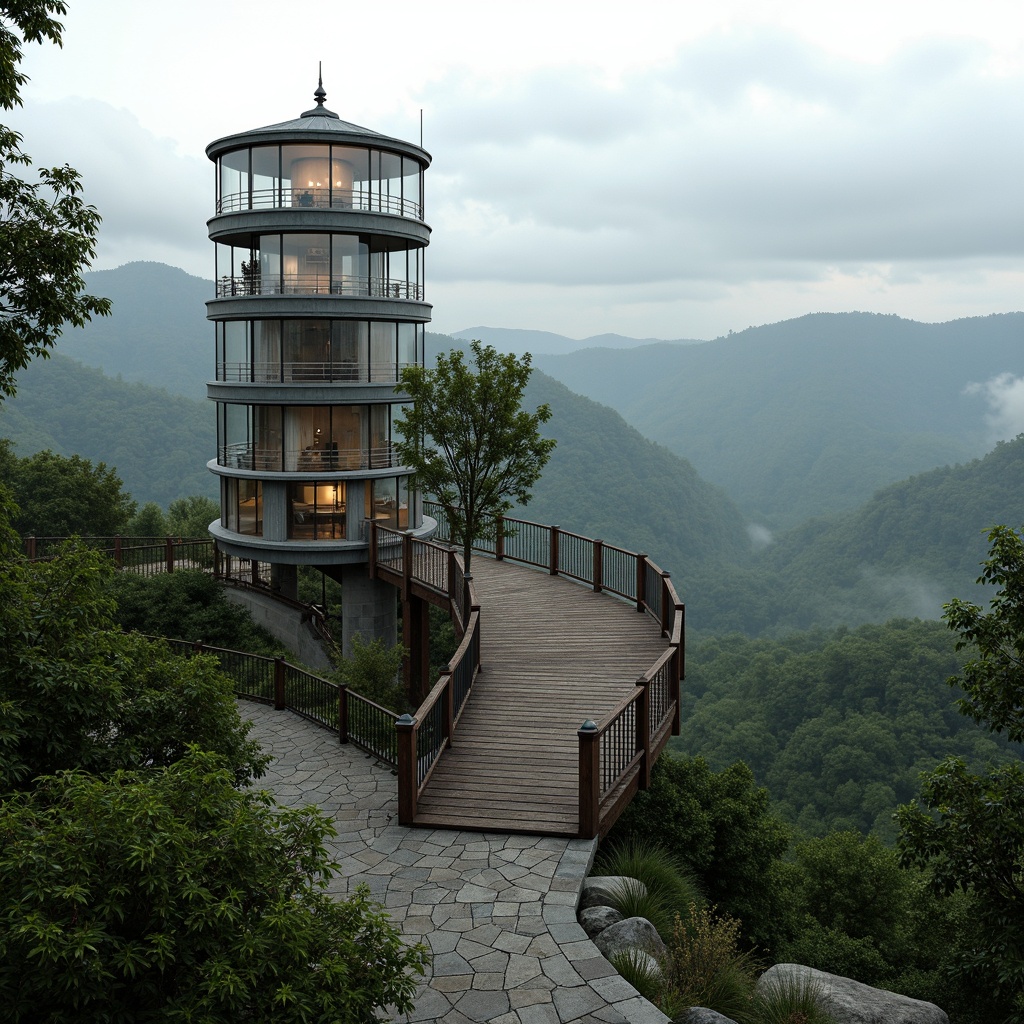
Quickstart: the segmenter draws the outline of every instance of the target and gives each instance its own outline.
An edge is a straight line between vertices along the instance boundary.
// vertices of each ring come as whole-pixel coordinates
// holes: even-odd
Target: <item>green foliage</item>
[[[323,890],[333,871],[323,844],[334,828],[313,809],[287,810],[275,807],[267,794],[237,791],[232,773],[219,756],[194,750],[160,772],[117,772],[102,780],[77,771],[41,780],[34,792],[11,796],[0,819],[0,995],[10,1021],[157,1021],[373,1022],[380,1007],[410,1010],[416,975],[424,972],[425,947],[404,947],[400,934],[361,890],[344,902],[335,902]]]
[[[622,894],[622,899],[616,901],[615,906],[624,917],[641,916],[650,921],[666,941],[671,937],[675,916],[686,914],[691,904],[699,905],[703,902],[698,884],[682,858],[648,841],[633,839],[605,847],[600,852],[593,871],[595,875],[623,876],[638,880],[642,885],[644,906],[642,910],[635,890]]]
[[[408,702],[400,677],[405,650],[399,643],[389,649],[383,638],[378,637],[366,642],[359,633],[353,633],[351,640],[351,658],[339,658],[340,666],[336,674],[336,679],[364,697],[390,710],[400,712],[406,709]]]
[[[835,1024],[835,1018],[824,1009],[823,993],[819,985],[809,978],[797,979],[789,977],[772,979],[759,985],[753,1001],[753,1014],[757,1024]]]
[[[709,1008],[740,1024],[755,1024],[751,1014],[751,1002],[757,965],[750,953],[740,950],[740,922],[726,914],[719,915],[714,908],[691,905],[686,917],[677,917],[666,960],[671,993],[670,1000],[673,1006],[696,1006]]]
[[[218,503],[211,498],[201,495],[192,495],[171,501],[167,514],[168,531],[171,535],[184,538],[204,538],[208,536],[210,523],[220,518],[220,509]]]
[[[11,165],[31,165],[31,159],[21,151],[21,135],[0,125],[0,194],[0,297],[0,399],[15,394],[15,375],[37,356],[46,357],[67,324],[80,328],[94,316],[109,313],[110,301],[85,294],[82,273],[95,256],[100,217],[94,208],[81,201],[81,176],[69,166],[38,169],[39,183],[30,183],[9,172]],[[20,90],[28,78],[19,68],[23,43],[48,40],[61,45],[63,26],[52,16],[66,14],[66,4],[52,0],[29,0],[12,6],[8,4],[0,14],[0,107],[9,110],[21,103]]]
[[[949,893],[962,888],[975,896],[979,936],[973,949],[961,952],[958,966],[962,975],[986,977],[993,993],[1005,1004],[1005,1020],[1017,1024],[1024,1019],[1024,920],[1019,910],[1024,902],[1024,772],[1020,762],[1010,762],[977,774],[970,771],[962,758],[948,758],[922,777],[921,802],[899,808],[899,851],[904,863],[927,868],[935,891]],[[959,635],[958,647],[971,649],[976,654],[950,682],[962,686],[966,696],[958,703],[962,713],[1017,741],[1024,736],[1024,675],[1021,671],[1021,657],[1024,652],[1024,541],[1018,532],[1000,525],[989,532],[990,552],[978,584],[993,584],[999,587],[986,612],[970,602],[955,600],[946,605],[947,625]]]
[[[255,624],[245,609],[227,599],[223,585],[204,571],[179,569],[172,573],[161,573],[146,577],[127,572],[114,573],[108,580],[108,589],[115,602],[114,620],[123,630],[133,630],[143,634],[183,640],[254,653],[273,655],[281,653],[281,644],[265,630]]]
[[[672,746],[704,756],[717,769],[741,758],[770,790],[777,812],[808,835],[822,835],[831,830],[871,832],[888,844],[896,840],[891,814],[916,792],[919,772],[942,757],[961,753],[976,767],[1013,752],[1006,743],[964,720],[949,704],[945,689],[938,683],[960,667],[953,639],[940,622],[893,620],[885,624],[791,635],[781,640],[751,639],[736,635],[708,639],[689,649],[681,734]]]
[[[471,342],[474,366],[468,366],[461,350],[438,356],[436,368],[411,367],[404,369],[398,391],[407,393],[412,401],[395,425],[402,438],[394,447],[401,462],[414,468],[418,486],[443,504],[454,538],[462,543],[465,568],[470,570],[472,543],[493,533],[495,517],[530,500],[530,489],[539,477],[556,442],[540,435],[539,427],[552,416],[549,407],[541,405],[531,414],[520,407],[531,370],[531,356],[500,355],[493,347]]]
[[[124,531],[126,536],[137,538],[157,538],[169,536],[166,519],[162,510],[155,502],[147,502],[130,520]]]
[[[0,439],[0,463],[6,471],[5,479],[19,508],[13,519],[14,529],[23,535],[50,536],[112,536],[125,530],[136,511],[136,503],[123,489],[122,481],[114,469],[108,469],[103,461],[96,465],[76,455],[68,458],[46,450],[25,458],[14,457],[8,441]]]
[[[763,948],[771,948],[785,917],[778,885],[778,860],[789,845],[788,829],[770,812],[767,790],[757,787],[748,766],[738,762],[720,772],[714,772],[704,758],[684,759],[664,753],[654,767],[650,788],[637,794],[609,835],[612,843],[648,842],[672,851],[695,874],[708,900],[742,921],[748,941]]]
[[[661,1001],[664,985],[662,974],[657,962],[649,953],[632,947],[628,947],[612,955],[610,963],[626,982],[630,984],[643,997],[656,1004]]]
[[[48,448],[65,455],[76,454],[92,461],[115,465],[129,492],[142,503],[152,501],[164,508],[183,495],[198,494],[216,498],[216,478],[206,469],[206,460],[212,456],[215,432],[212,403],[170,394],[160,388],[111,378],[58,352],[44,363],[35,362],[18,376],[18,395],[0,404],[0,432],[12,440],[22,455]]]

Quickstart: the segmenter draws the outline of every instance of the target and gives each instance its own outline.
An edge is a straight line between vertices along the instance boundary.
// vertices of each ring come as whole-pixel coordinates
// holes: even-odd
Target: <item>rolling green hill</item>
[[[537,358],[536,365],[580,393],[613,407],[644,434],[688,459],[702,476],[724,488],[750,518],[773,529],[792,527],[812,516],[854,508],[880,487],[931,468],[980,456],[990,445],[983,398],[964,389],[1002,373],[1024,374],[1024,312],[931,325],[868,313],[813,315],[745,331],[701,345],[659,344],[626,351],[594,350]]]
[[[47,448],[65,456],[75,454],[116,468],[127,489],[140,504],[153,500],[164,508],[175,498],[195,493],[217,498],[216,480],[205,465],[213,456],[216,445],[213,403],[190,399],[148,385],[110,378],[59,353],[48,360],[36,360],[18,376],[18,395],[0,404],[0,435],[12,439],[18,456],[26,456]]]

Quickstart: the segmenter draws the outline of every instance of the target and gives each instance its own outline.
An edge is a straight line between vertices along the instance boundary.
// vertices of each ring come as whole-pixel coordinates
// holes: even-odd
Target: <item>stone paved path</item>
[[[365,883],[408,937],[425,941],[433,953],[433,969],[420,987],[410,1021],[439,1021],[445,1024],[661,1024],[669,1020],[615,973],[575,920],[575,905],[595,851],[595,841],[405,828],[397,824],[397,786],[391,770],[351,745],[341,745],[330,733],[290,713],[240,701],[243,716],[254,721],[253,735],[275,759],[261,784],[283,804],[315,804],[334,819],[339,834],[330,847],[341,867],[331,890],[341,895]]]

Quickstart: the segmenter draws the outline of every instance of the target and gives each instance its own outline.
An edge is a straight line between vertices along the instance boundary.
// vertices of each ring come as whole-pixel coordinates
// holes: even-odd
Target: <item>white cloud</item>
[[[990,408],[986,418],[993,441],[1012,439],[1024,432],[1024,377],[1019,377],[1007,372],[996,376],[983,383],[970,383],[964,391],[969,394],[981,394]]]

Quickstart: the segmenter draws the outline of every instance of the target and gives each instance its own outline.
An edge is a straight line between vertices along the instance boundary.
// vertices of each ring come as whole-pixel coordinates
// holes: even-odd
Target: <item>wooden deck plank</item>
[[[456,729],[451,747],[440,758],[420,799],[415,823],[427,827],[575,835],[578,823],[578,728],[587,718],[599,720],[630,692],[637,678],[654,664],[667,648],[657,623],[633,606],[560,577],[476,555],[471,569],[481,609],[482,669]]]

